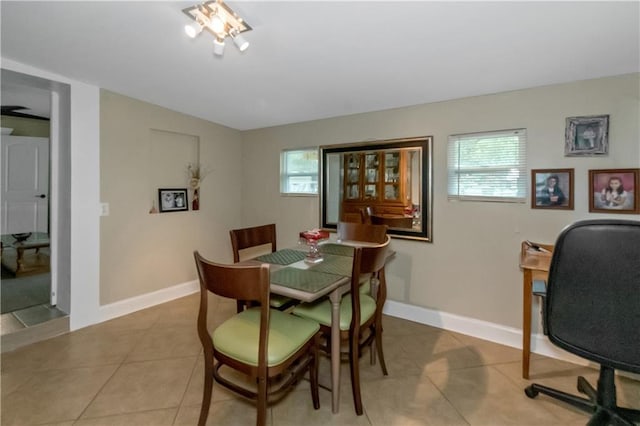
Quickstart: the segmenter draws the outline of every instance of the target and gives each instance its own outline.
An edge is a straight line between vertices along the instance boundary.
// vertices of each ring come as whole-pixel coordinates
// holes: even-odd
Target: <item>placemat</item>
[[[272,253],[263,255],[256,258],[256,260],[263,262],[272,264],[287,265],[291,264],[304,259],[306,255],[306,253],[302,251],[291,249],[283,249]]]
[[[337,281],[339,278],[334,275],[310,270],[299,269],[291,267],[287,267],[270,273],[271,283],[280,285],[295,289],[301,290],[314,293]]]
[[[354,251],[353,247],[348,246],[339,244],[327,243],[328,244],[323,244],[319,246],[321,253],[325,253],[330,254],[344,256],[349,256],[353,257],[353,253]]]
[[[322,255],[324,259],[322,262],[312,266],[310,270],[319,272],[350,277],[352,270],[353,258],[348,256],[343,256],[327,254]]]

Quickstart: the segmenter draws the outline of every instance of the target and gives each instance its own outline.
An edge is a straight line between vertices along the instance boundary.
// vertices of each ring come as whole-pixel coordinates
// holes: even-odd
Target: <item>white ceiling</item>
[[[224,57],[213,57],[211,34],[204,32],[195,41],[184,36],[183,27],[188,20],[181,10],[197,2],[32,2],[1,1],[1,53],[4,57],[240,130],[244,130],[418,104],[640,71],[640,2],[474,2],[287,1],[231,1],[227,2],[254,28],[244,36],[252,45],[242,54],[228,41]],[[13,93],[3,80],[3,105],[7,105],[5,94]]]

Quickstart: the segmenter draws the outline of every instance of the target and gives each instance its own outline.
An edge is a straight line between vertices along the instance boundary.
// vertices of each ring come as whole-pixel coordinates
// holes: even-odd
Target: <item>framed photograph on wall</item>
[[[187,188],[173,189],[165,189],[158,189],[159,205],[159,213],[181,211],[187,211],[188,209]]]
[[[531,198],[532,208],[539,209],[574,210],[574,169],[536,169],[531,171]]]
[[[565,143],[565,156],[583,156],[608,155],[608,137],[609,115],[601,115],[599,116],[572,117],[566,118]]]
[[[605,169],[601,170],[589,170],[589,191],[590,197],[589,212],[612,213],[624,213],[629,214],[640,213],[640,204],[638,197],[640,182],[640,169]]]

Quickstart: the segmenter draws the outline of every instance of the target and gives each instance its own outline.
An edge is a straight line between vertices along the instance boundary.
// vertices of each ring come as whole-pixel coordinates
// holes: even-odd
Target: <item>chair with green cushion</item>
[[[363,348],[368,346],[372,349],[374,341],[383,374],[388,375],[383,353],[382,340],[382,307],[386,299],[386,285],[384,269],[390,239],[387,235],[385,243],[369,247],[354,247],[354,253],[351,280],[351,292],[342,299],[340,309],[340,330],[341,340],[348,341],[348,353],[355,410],[357,415],[363,415],[363,410],[360,388],[359,361]],[[298,316],[316,321],[320,324],[321,330],[326,337],[326,341],[330,343],[332,306],[330,300],[325,299],[315,303],[303,303],[294,308],[293,313]],[[378,282],[376,298],[359,291],[361,275],[370,275]],[[324,348],[330,355],[331,349],[328,344]]]
[[[214,381],[244,397],[257,401],[257,426],[266,424],[267,405],[280,400],[309,371],[313,407],[319,409],[318,378],[318,362],[319,326],[315,322],[276,310],[269,307],[269,265],[221,265],[206,260],[198,252],[194,252],[200,284],[200,304],[197,326],[198,334],[204,350],[204,387],[202,403],[198,425],[203,426],[207,421]],[[207,326],[208,308],[208,297],[210,292],[221,297],[257,302],[258,306],[252,307],[235,314],[218,326],[210,333]],[[233,380],[223,374],[229,368],[245,374],[255,386],[242,386],[237,379]]]
[[[382,244],[386,241],[388,228],[387,225],[373,225],[369,222],[368,224],[361,224],[349,222],[339,222],[337,225],[337,234],[341,240],[348,241],[359,241]],[[366,275],[361,277],[361,285],[360,289],[361,293],[371,294],[370,277]],[[366,208],[370,210],[371,206]]]
[[[258,226],[231,230],[230,235],[234,259],[234,264],[238,262],[276,251],[276,224],[267,224]],[[285,310],[297,303],[296,300],[280,295],[272,294],[270,300],[271,306],[280,310]],[[244,308],[245,303],[238,300],[237,307],[238,313]]]

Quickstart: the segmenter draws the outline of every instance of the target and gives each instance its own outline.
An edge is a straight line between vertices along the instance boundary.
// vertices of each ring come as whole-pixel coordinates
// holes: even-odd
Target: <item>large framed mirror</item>
[[[320,213],[320,225],[326,229],[336,229],[339,221],[381,224],[386,224],[389,228],[388,233],[393,237],[432,242],[432,136],[424,136],[369,142],[321,146],[320,151],[321,164]]]

